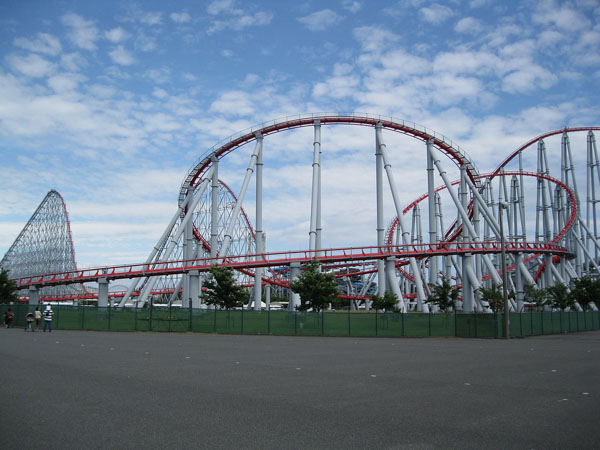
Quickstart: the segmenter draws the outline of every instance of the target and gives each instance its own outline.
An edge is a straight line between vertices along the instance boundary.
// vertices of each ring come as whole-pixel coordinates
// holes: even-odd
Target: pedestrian
[[[9,308],[6,312],[4,316],[5,327],[7,328],[11,328],[12,327],[12,323],[14,316],[14,312]]]
[[[28,330],[32,332],[34,331],[32,326],[34,318],[34,317],[33,313],[29,312],[26,316],[26,323],[25,332],[29,331]]]
[[[34,312],[36,325],[35,326],[35,330],[39,332],[41,320],[42,318],[42,314],[38,306],[35,310]]]
[[[50,305],[47,305],[45,310],[43,314],[44,320],[44,327],[43,331],[45,332],[48,327],[50,333],[52,330],[52,318],[54,313],[53,312]]]

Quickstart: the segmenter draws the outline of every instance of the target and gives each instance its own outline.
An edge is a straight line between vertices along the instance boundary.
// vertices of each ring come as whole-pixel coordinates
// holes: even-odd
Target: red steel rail
[[[393,257],[403,258],[414,257],[418,258],[435,255],[459,254],[496,253],[501,252],[501,244],[495,240],[490,242],[446,242],[435,244],[413,244],[404,246],[362,247],[266,253],[258,255],[229,256],[221,265],[235,269],[282,266],[295,262],[301,263],[316,259],[323,264],[330,264],[357,261],[375,260]],[[59,273],[29,276],[14,279],[18,289],[25,289],[31,286],[40,287],[97,281],[104,278],[110,280],[188,273],[192,270],[206,271],[216,264],[219,258],[204,258],[195,260],[135,264],[85,269]],[[527,242],[506,242],[505,247],[508,253],[548,253],[571,256],[566,248],[553,243]],[[254,260],[260,255],[261,260]]]

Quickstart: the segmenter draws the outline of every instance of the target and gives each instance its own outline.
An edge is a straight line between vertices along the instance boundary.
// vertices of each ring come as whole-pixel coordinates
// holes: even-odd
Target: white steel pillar
[[[320,183],[321,161],[321,126],[319,120],[314,120],[314,127],[313,157],[312,174],[312,187],[311,212],[309,238],[309,250],[318,250],[317,245],[317,220],[320,215],[319,209],[320,205]]]
[[[188,275],[189,281],[189,298],[184,298],[182,301],[182,307],[190,307],[189,301],[191,303],[191,308],[199,308],[200,304],[200,297],[199,299],[200,291],[200,274],[198,270],[191,270]]]
[[[28,288],[29,300],[29,304],[32,305],[38,305],[39,303],[39,291],[37,287],[35,286],[31,286]]]
[[[245,177],[233,210],[231,214],[231,218],[224,236],[223,242],[219,254],[219,263],[221,263],[226,257],[231,240],[233,231],[239,217],[243,201],[245,197],[249,183],[255,168],[258,155],[262,151],[263,137],[258,131],[256,134],[256,145],[246,172]]]
[[[300,294],[293,292],[290,288],[289,297],[289,304],[288,309],[291,311],[296,311],[296,307],[300,305]],[[301,264],[293,261],[290,265],[290,281],[297,280],[301,272]]]
[[[195,254],[193,246],[194,246],[193,225],[194,227],[193,218],[187,223],[184,231],[183,252],[183,259],[187,261],[193,259],[193,255]],[[190,297],[190,282],[189,278],[188,273],[183,273],[182,276],[182,297],[181,295],[182,306],[187,305],[188,300]],[[189,190],[187,196],[193,196],[193,192]],[[173,297],[177,298],[177,294]],[[187,202],[189,205],[190,201]],[[193,214],[193,211],[190,212]]]
[[[214,169],[211,179],[211,223],[210,252],[211,258],[216,258],[218,249],[218,216],[219,212],[218,208],[219,204],[219,200],[218,195],[219,195],[218,164],[218,159],[213,156],[212,161],[212,165]]]
[[[379,121],[376,126],[376,133],[378,138],[379,148],[388,180],[388,182],[393,198],[399,225],[402,232],[403,245],[410,245],[411,241],[410,234],[405,225],[403,215],[403,210],[391,167],[387,157],[386,146],[383,140],[382,133],[382,125]],[[414,282],[416,287],[417,299],[417,311],[429,312],[429,308],[425,301],[425,296],[420,268],[419,268],[415,258],[411,256],[409,263],[414,275]]]
[[[263,204],[262,200],[263,188],[263,150],[261,145],[258,152],[256,166],[256,216],[255,247],[256,255],[255,259],[259,262],[262,258],[261,255],[265,251],[264,247],[263,232]],[[262,298],[262,274],[264,269],[260,267],[255,268],[254,285],[254,310],[258,312],[261,308]]]
[[[434,168],[433,161],[430,154],[431,152],[429,149],[433,147],[433,137],[427,141],[427,165],[428,199],[429,241],[432,246],[438,242],[436,219],[436,209],[435,200],[436,202],[434,179]],[[429,260],[429,284],[436,284],[438,276],[438,264],[439,258],[436,256],[431,256]]]
[[[435,171],[429,150],[433,145],[433,137],[427,141],[427,205],[429,208],[429,242],[432,246],[438,242],[435,203],[435,186],[434,181]],[[438,276],[438,262],[439,258],[436,256],[429,257],[429,284],[436,284]]]
[[[377,220],[376,228],[377,232],[377,245],[381,248],[384,244],[384,228],[383,193],[383,159],[380,147],[380,135],[376,130],[376,198]],[[377,261],[378,273],[377,281],[378,285],[377,293],[379,296],[383,296],[386,288],[385,277],[385,262],[381,259]]]
[[[103,277],[98,279],[98,307],[108,307],[108,299],[109,283],[107,279]]]

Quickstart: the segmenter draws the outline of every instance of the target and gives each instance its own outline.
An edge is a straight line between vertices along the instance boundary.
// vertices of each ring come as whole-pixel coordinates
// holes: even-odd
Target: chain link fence
[[[179,332],[217,333],[226,334],[266,334],[279,335],[393,337],[443,337],[498,338],[503,337],[503,314],[474,314],[458,313],[454,314],[386,313],[375,311],[349,311],[293,312],[278,310],[237,310],[187,309],[172,307],[153,306],[141,308],[126,308],[83,306],[53,306],[54,315],[52,329]],[[600,312],[596,311],[580,312],[538,312],[510,313],[510,336],[515,337],[600,330]],[[0,305],[1,316],[10,308],[15,314],[12,326],[18,328],[26,328],[26,314],[34,312],[36,305],[5,305]],[[39,305],[42,311],[46,307]]]

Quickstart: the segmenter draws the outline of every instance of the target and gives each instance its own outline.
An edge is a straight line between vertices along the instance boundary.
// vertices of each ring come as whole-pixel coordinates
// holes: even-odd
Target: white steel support
[[[216,258],[218,250],[218,224],[219,212],[218,208],[219,198],[219,185],[218,172],[219,174],[218,166],[219,162],[217,158],[213,156],[212,160],[213,172],[211,179],[211,223],[210,252],[211,258]]]
[[[200,182],[196,196],[191,203],[179,227],[172,237],[171,242],[165,252],[161,256],[161,261],[154,262],[159,268],[163,262],[168,260],[168,259],[175,248],[187,225],[193,219],[193,213],[203,194],[207,188],[214,169],[212,166],[207,173],[205,178]],[[137,302],[139,306],[143,305],[146,301],[158,279],[158,277],[151,277],[146,284]]]
[[[108,294],[109,290],[109,284],[108,280],[104,277],[98,279],[98,307],[105,307],[109,306]]]
[[[261,254],[265,252],[263,234],[263,150],[261,145],[258,152],[256,166],[256,220],[255,240],[256,244],[256,260],[259,261],[262,259]],[[262,298],[262,280],[263,268],[259,267],[255,268],[254,283],[254,310],[258,312],[261,308]]]
[[[158,252],[164,247],[165,243],[177,221],[184,212],[192,197],[192,196],[187,195],[183,203],[179,207],[156,244],[153,248],[149,256],[145,262],[145,264],[150,264],[153,260]],[[137,279],[132,282],[122,300],[120,301],[119,306],[124,306],[137,286],[139,285],[139,281]]]
[[[289,295],[289,305],[288,307],[289,311],[295,311],[300,304],[300,294],[293,292],[290,288]],[[301,271],[301,267],[300,263],[296,262],[292,262],[290,265],[290,281],[296,281],[300,275]]]
[[[195,253],[194,246],[194,241],[193,228],[194,224],[192,218],[187,224],[184,231],[183,252],[183,260],[192,260]],[[189,290],[190,286],[189,278],[187,272],[182,275],[182,295],[181,297],[182,305],[187,305],[188,300],[190,296]],[[193,194],[190,190],[186,196],[193,196]]]
[[[433,139],[429,139],[426,144],[428,151],[426,152],[427,164],[428,201],[429,242],[430,244],[434,245],[438,242],[436,218],[436,200],[434,180],[434,166],[429,149],[433,147]],[[429,284],[436,284],[438,276],[438,265],[439,257],[435,256],[429,257]]]
[[[262,150],[263,138],[261,134],[257,132],[256,137],[256,145],[249,164],[246,173],[242,186],[234,207],[231,218],[224,236],[224,239],[219,252],[219,263],[223,262],[227,254],[232,237],[233,230],[238,220],[242,204],[246,194],[249,183],[255,168],[258,155]]]
[[[34,286],[30,286],[28,289],[29,303],[31,305],[38,305],[39,303],[39,292],[38,288]]]
[[[462,273],[462,284],[463,310],[467,312],[473,312],[475,304],[475,297],[474,293],[479,287],[479,281],[474,279],[475,283],[472,283],[473,267],[473,261],[472,254],[468,253],[460,257]],[[463,209],[468,208],[467,176],[466,167],[463,163],[460,167],[459,199]],[[462,233],[459,239],[464,242],[471,242],[472,236],[468,229],[463,222]],[[428,149],[431,154],[433,149]],[[474,232],[473,235],[477,234],[473,227]]]
[[[319,210],[320,204],[320,183],[321,161],[321,126],[319,120],[315,120],[314,125],[313,159],[312,170],[312,187],[311,210],[310,222],[309,241],[309,250],[318,250],[317,245],[317,219],[320,214]]]
[[[386,258],[385,265],[387,277],[387,286],[389,286],[391,292],[396,296],[398,307],[402,313],[408,312],[404,301],[403,296],[398,284],[395,268],[396,258],[394,257]]]
[[[193,270],[189,272],[189,297],[186,302],[182,302],[182,307],[186,307],[199,308],[200,304],[200,274],[198,270]],[[191,305],[187,303],[191,301]]]
[[[399,224],[401,229],[404,246],[411,244],[410,234],[405,225],[403,215],[403,210],[400,202],[400,198],[397,190],[391,166],[387,157],[386,146],[383,140],[382,131],[382,125],[380,121],[376,125],[376,134],[380,152],[383,160],[384,168],[386,172],[390,188],[394,202]],[[415,258],[411,257],[409,260],[410,266],[413,272],[417,296],[417,311],[429,312],[429,308],[425,301],[425,296],[421,273]]]
[[[474,242],[481,242],[475,231],[469,219],[468,214],[460,202],[445,171],[442,166],[438,158],[436,158],[432,151],[433,160],[446,186],[446,188],[451,196],[456,207],[462,219],[463,227],[466,227],[471,235]],[[495,284],[500,285],[502,281],[492,263],[487,255],[482,255],[482,258]]]
[[[376,216],[377,245],[381,248],[384,244],[384,228],[383,191],[383,158],[380,145],[380,134],[376,132]],[[379,296],[383,296],[386,288],[385,278],[385,262],[381,259],[377,261],[378,273],[377,281],[378,285],[377,293]]]

